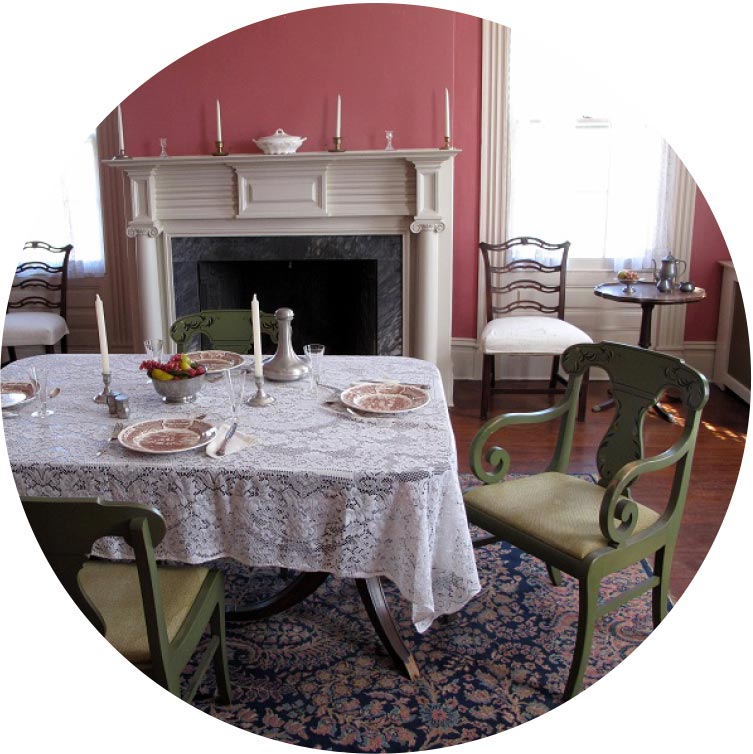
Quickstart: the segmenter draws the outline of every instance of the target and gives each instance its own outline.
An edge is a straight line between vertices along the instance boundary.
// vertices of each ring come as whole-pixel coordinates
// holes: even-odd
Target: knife
[[[215,454],[218,456],[223,456],[225,453],[227,444],[234,434],[238,426],[238,422],[234,421],[228,430],[221,442]]]

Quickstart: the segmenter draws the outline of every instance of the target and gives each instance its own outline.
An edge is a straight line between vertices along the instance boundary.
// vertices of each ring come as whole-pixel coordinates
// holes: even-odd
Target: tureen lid
[[[282,129],[278,128],[274,134],[256,139],[253,141],[260,142],[273,142],[285,140],[290,139],[299,139],[302,141],[308,137],[303,137],[295,136],[288,134]]]

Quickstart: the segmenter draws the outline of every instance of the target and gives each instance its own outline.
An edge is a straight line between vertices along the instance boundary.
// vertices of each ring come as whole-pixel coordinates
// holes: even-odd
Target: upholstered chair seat
[[[486,324],[481,335],[481,346],[485,354],[512,354],[549,355],[562,352],[572,345],[592,342],[591,338],[582,330],[568,322],[554,317],[511,315],[494,319]]]
[[[10,312],[6,314],[3,335],[3,346],[19,347],[36,345],[53,346],[63,339],[70,332],[65,319],[58,314],[50,312],[34,311],[26,311],[22,312]]]

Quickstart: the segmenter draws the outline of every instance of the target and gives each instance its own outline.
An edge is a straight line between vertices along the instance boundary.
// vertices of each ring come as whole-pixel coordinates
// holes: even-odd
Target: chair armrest
[[[563,402],[555,406],[540,411],[527,413],[508,413],[500,415],[486,422],[478,431],[472,441],[470,448],[470,464],[472,472],[478,479],[486,484],[494,483],[502,480],[508,473],[511,461],[510,455],[504,448],[497,446],[490,447],[484,457],[484,448],[490,437],[503,429],[511,426],[542,423],[555,420],[568,413],[571,408],[570,402]],[[560,446],[559,442],[550,467],[554,465]],[[493,468],[487,470],[484,461]],[[575,414],[571,411],[573,419]]]
[[[641,475],[658,471],[676,464],[689,455],[694,447],[697,426],[687,426],[679,439],[668,449],[657,455],[627,463],[615,473],[602,498],[599,516],[599,522],[602,533],[612,546],[618,546],[623,543],[631,536],[638,519],[638,508],[634,501],[623,496],[626,489]],[[687,490],[687,478],[680,479],[676,477],[672,489],[672,496],[676,499]]]

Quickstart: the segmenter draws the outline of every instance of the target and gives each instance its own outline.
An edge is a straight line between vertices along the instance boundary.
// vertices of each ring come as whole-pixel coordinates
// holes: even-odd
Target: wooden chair
[[[528,393],[561,394],[565,389],[558,383],[566,383],[559,371],[560,354],[570,345],[593,341],[586,333],[565,320],[566,273],[569,242],[553,244],[531,237],[517,237],[500,244],[480,243],[485,273],[487,323],[481,334],[480,345],[483,355],[482,397],[480,414],[482,419],[487,419],[492,395],[500,393]],[[552,355],[552,365],[548,388],[496,387],[495,360],[498,355]],[[587,376],[583,383],[579,415],[581,421],[585,419],[587,395]],[[520,246],[531,247],[531,258],[510,258]],[[554,257],[557,262],[550,264],[533,259],[537,249],[545,252],[547,258]],[[533,316],[518,313],[525,310],[539,312]],[[521,290],[534,291],[521,299]]]
[[[481,427],[471,444],[471,464],[474,474],[485,483],[464,493],[468,520],[494,535],[473,544],[483,545],[502,539],[545,561],[554,584],[559,584],[562,570],[579,581],[579,619],[574,655],[565,691],[565,700],[580,692],[591,648],[595,620],[651,588],[654,627],[666,616],[671,562],[685,504],[695,444],[702,410],[710,394],[706,378],[677,358],[633,346],[605,342],[570,346],[562,356],[562,365],[571,378],[564,398],[558,405],[535,413],[499,415]],[[596,452],[598,478],[595,484],[567,474],[572,441],[578,393],[585,371],[596,366],[608,372],[616,404],[616,413]],[[485,450],[488,441],[503,428],[517,424],[534,424],[552,420],[560,420],[558,441],[552,459],[542,474],[504,481],[512,462],[508,451],[498,446]],[[651,457],[643,457],[642,429],[646,413],[669,387],[679,396],[685,419],[681,434],[670,448]],[[675,466],[665,510],[660,514],[632,499],[631,486],[640,476]],[[601,578],[654,555],[653,572],[645,581],[605,603],[598,602]]]
[[[53,353],[55,345],[59,343],[62,352],[67,353],[67,336],[69,330],[66,322],[68,266],[72,246],[55,247],[41,241],[30,241],[23,246],[24,260],[17,268],[8,303],[3,333],[3,346],[7,349],[9,362],[17,359],[16,347],[26,347],[43,346],[47,353]]]
[[[210,627],[211,639],[183,698],[191,702],[209,666],[213,662],[221,703],[230,703],[231,695],[225,641],[225,615],[223,578],[221,572],[201,567],[156,567],[154,548],[166,534],[165,521],[157,510],[144,505],[101,501],[97,499],[59,499],[23,497],[22,502],[35,535],[53,570],[73,600],[91,622],[119,652],[151,678],[177,696],[181,696],[180,675],[194,653],[206,627]],[[135,551],[135,564],[88,559],[94,541],[105,536],[122,537]]]
[[[205,336],[213,348],[244,354],[253,353],[253,335],[250,309],[233,309],[231,310],[205,310],[198,313],[183,316],[175,320],[170,329],[170,336],[176,343],[179,353],[188,350],[187,345],[197,336]],[[278,340],[278,325],[275,315],[261,312],[260,319],[262,338],[267,337],[275,345]]]

